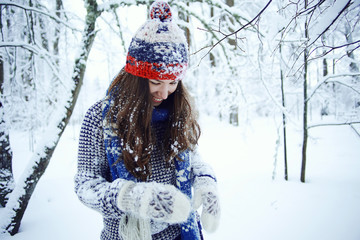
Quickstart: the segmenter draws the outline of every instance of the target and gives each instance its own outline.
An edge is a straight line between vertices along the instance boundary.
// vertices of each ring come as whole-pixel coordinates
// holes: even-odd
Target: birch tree
[[[0,162],[0,206],[4,208],[8,200],[8,194],[11,193],[14,187],[14,180],[12,170],[12,152],[10,144],[9,133],[6,122],[5,117],[3,105],[3,97],[2,88],[4,80],[4,68],[3,59],[0,59],[0,95],[1,93],[0,102],[0,155],[1,153]]]
[[[1,54],[0,59],[0,118],[1,116],[0,125],[0,149],[1,153],[0,166],[0,206],[4,208],[8,200],[8,194],[11,193],[14,187],[14,180],[12,168],[12,152],[10,144],[8,122],[6,118],[4,104],[5,100],[3,91],[4,87],[5,75],[5,61],[7,60],[3,54]],[[2,41],[5,41],[5,34],[3,30],[5,28],[12,29],[10,28],[11,20],[10,16],[14,13],[10,13],[9,9],[5,9],[5,11],[0,11],[0,25],[1,37]],[[8,63],[10,67],[10,79],[13,72],[13,62],[11,58],[10,58]],[[6,54],[12,55],[13,50],[9,50]],[[7,34],[11,36],[11,32]]]
[[[68,94],[68,98],[61,102],[60,98],[55,107],[55,112],[49,119],[49,123],[44,135],[38,144],[26,168],[9,197],[9,201],[6,205],[4,217],[2,224],[2,229],[12,235],[16,234],[19,229],[21,221],[31,196],[37,184],[49,163],[51,157],[64,130],[68,123],[76,103],[83,80],[86,67],[86,62],[90,52],[96,34],[95,29],[95,22],[100,13],[97,9],[97,2],[90,0],[85,2],[87,12],[83,34],[81,49],[75,61],[72,79],[73,83],[73,87]],[[17,5],[15,6],[25,8],[31,11],[37,11],[37,9],[27,6]],[[3,43],[1,47],[15,47],[10,43]],[[26,48],[33,50],[35,47],[24,44]],[[47,12],[46,15],[50,15],[59,21],[63,21]],[[39,54],[40,51],[34,51],[33,54]],[[2,6],[7,4],[3,3]]]

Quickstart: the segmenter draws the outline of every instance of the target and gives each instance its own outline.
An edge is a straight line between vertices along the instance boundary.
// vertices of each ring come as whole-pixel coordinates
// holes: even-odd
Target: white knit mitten
[[[139,183],[128,181],[122,187],[117,198],[117,204],[120,210],[132,214],[137,217],[143,219],[151,219],[155,221],[170,223],[180,223],[186,221],[191,211],[191,205],[188,197],[182,193],[172,185],[153,182]]]
[[[194,182],[194,194],[193,205],[195,209],[199,208],[202,205],[201,221],[204,228],[207,232],[214,232],[218,228],[220,217],[220,208],[217,190],[216,184],[214,180],[210,178],[206,177],[197,177]]]

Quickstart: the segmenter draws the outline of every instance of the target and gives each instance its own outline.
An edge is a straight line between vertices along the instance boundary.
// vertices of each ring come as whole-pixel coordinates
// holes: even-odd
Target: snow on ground
[[[205,240],[239,239],[244,240],[304,240],[317,240],[321,239],[334,240],[360,240],[360,223],[360,139],[349,126],[313,128],[310,133],[307,168],[307,183],[300,183],[301,141],[301,132],[292,131],[289,137],[289,181],[283,181],[283,168],[282,147],[277,150],[278,159],[275,180],[272,180],[277,133],[272,119],[256,119],[245,127],[235,127],[224,124],[210,118],[204,117],[201,122],[203,133],[200,143],[200,150],[205,160],[211,163],[218,177],[222,209],[221,223],[218,231],[212,234],[205,233]],[[44,175],[38,184],[24,216],[19,233],[12,237],[4,237],[8,240],[40,240],[81,239],[94,240],[98,239],[102,226],[102,220],[100,214],[82,205],[73,191],[73,179],[76,169],[77,144],[79,129],[77,125],[67,128]],[[31,154],[23,150],[26,135],[13,133],[11,137],[15,148],[15,173],[17,177]]]
[[[289,136],[289,182],[283,181],[283,168],[282,159],[279,155],[276,180],[272,181],[272,175],[275,150],[276,133],[270,120],[254,120],[251,129],[244,133],[241,129],[227,126],[219,127],[216,123],[206,126],[204,137],[201,142],[202,152],[215,168],[218,174],[223,210],[222,221],[218,232],[206,235],[208,240],[217,239],[276,240],[311,240],[320,239],[337,240],[341,239],[356,240],[360,239],[360,229],[358,224],[360,220],[360,178],[359,174],[360,166],[360,140],[350,127],[327,127],[312,129],[310,133],[312,137],[309,141],[307,172],[307,183],[300,183],[301,141],[301,134]],[[208,149],[220,149],[213,153]]]

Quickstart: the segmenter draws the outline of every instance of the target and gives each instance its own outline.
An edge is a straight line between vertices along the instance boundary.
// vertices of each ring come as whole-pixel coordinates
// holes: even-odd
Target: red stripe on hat
[[[128,55],[125,68],[125,71],[133,75],[138,76],[143,78],[161,80],[180,80],[185,73],[187,68],[187,63],[181,64],[178,63],[165,65],[164,63],[152,63],[141,61],[139,61],[132,57]]]

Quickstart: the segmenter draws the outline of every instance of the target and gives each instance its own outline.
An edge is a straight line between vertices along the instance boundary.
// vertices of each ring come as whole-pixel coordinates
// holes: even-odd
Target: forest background
[[[274,151],[272,178],[283,174],[284,181],[289,180],[287,145],[288,126],[300,135],[301,161],[298,165],[299,181],[305,184],[308,142],[312,129],[345,127],[353,132],[359,142],[360,104],[359,49],[360,45],[359,16],[360,2],[356,0],[300,1],[265,0],[249,1],[219,0],[169,1],[178,23],[185,31],[190,49],[190,68],[184,81],[195,99],[201,116],[208,116],[241,129],[250,128],[254,120],[261,118],[272,119],[276,137],[271,145]],[[127,48],[135,32],[147,18],[148,9],[152,1],[120,0],[101,1],[91,0],[80,1],[58,0],[49,1],[33,0],[2,1],[0,5],[1,40],[0,45],[0,77],[1,87],[0,110],[0,136],[1,146],[0,183],[1,222],[2,233],[14,235],[18,232],[30,198],[49,163],[66,127],[80,124],[83,116],[88,107],[103,96],[112,79],[125,63]],[[14,155],[11,137],[20,132],[27,134],[21,138],[23,148],[29,150],[30,156],[18,165],[23,165],[21,173],[14,177]]]

